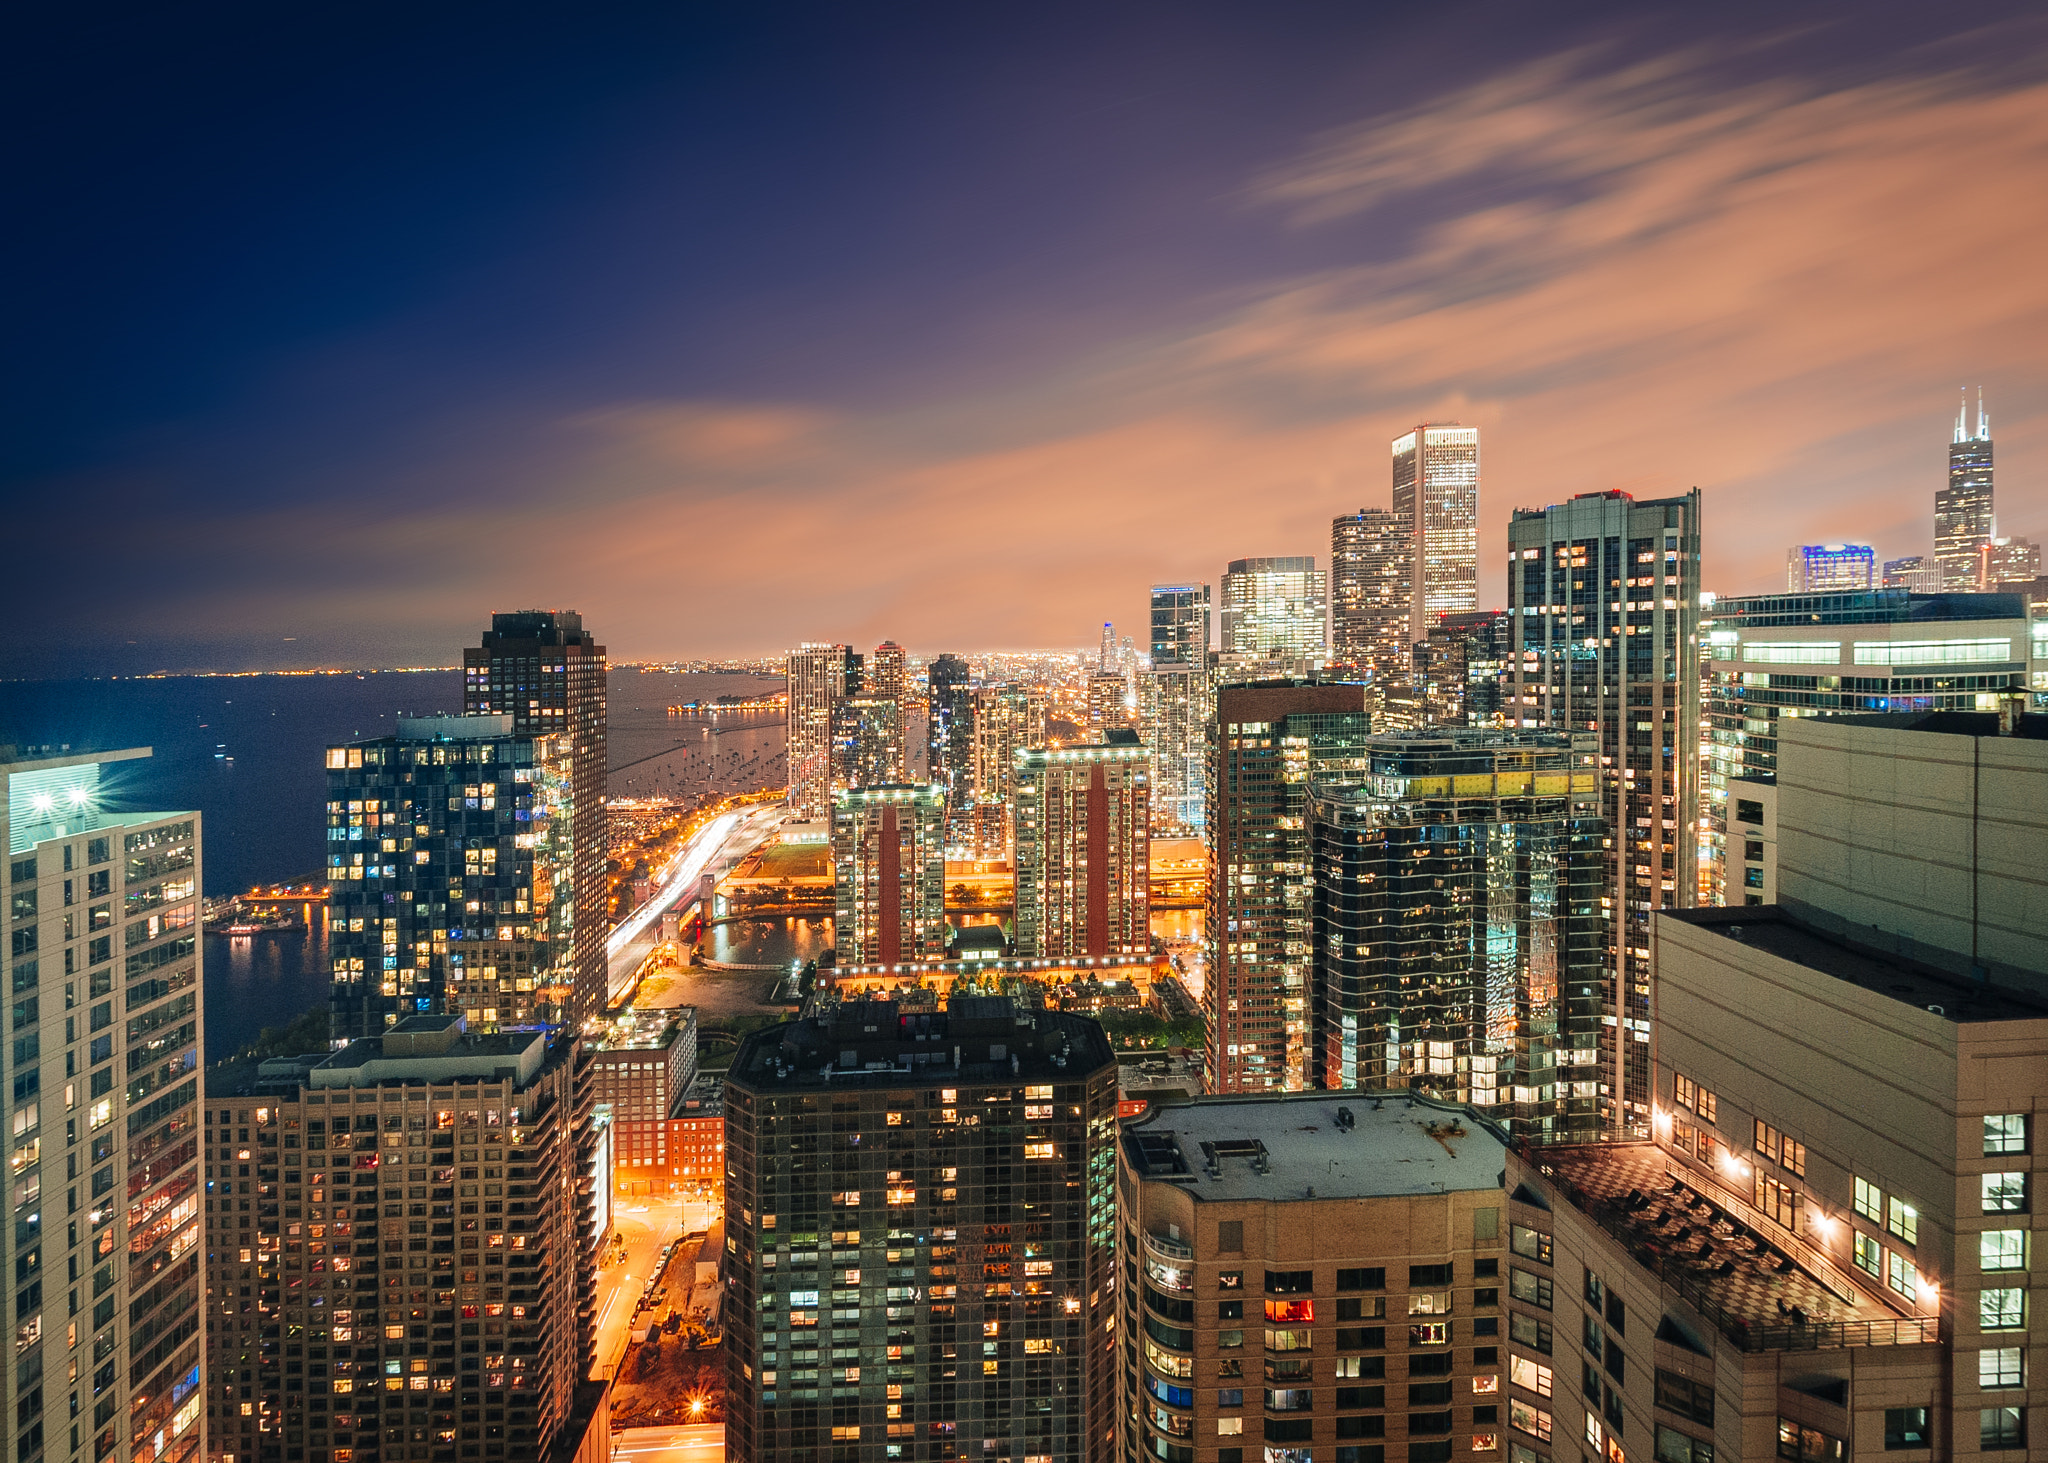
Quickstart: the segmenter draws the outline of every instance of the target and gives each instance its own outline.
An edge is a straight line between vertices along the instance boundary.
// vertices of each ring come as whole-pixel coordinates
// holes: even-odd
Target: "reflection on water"
[[[312,928],[244,936],[209,934],[204,938],[205,1056],[208,1063],[222,1059],[254,1040],[264,1027],[282,1027],[328,1000],[330,981],[326,909],[315,904]]]
[[[1176,909],[1172,910],[1153,910],[1150,915],[1150,932],[1169,943],[1191,941],[1198,941],[1202,938],[1204,914],[1201,910]]]
[[[729,922],[713,926],[705,945],[705,958],[719,963],[768,965],[810,961],[833,945],[833,920],[828,917],[814,918],[787,918]]]

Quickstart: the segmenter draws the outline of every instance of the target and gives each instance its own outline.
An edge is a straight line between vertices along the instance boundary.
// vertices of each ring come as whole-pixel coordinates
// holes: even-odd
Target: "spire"
[[[1960,443],[1966,440],[1966,418],[1968,402],[1968,394],[1967,387],[1963,387],[1958,389],[1960,397],[1958,413],[1952,439],[1952,443]]]
[[[1975,435],[1978,440],[1989,440],[1990,436],[1987,413],[1983,401],[1983,390],[1980,384],[1978,392],[1977,426]]]

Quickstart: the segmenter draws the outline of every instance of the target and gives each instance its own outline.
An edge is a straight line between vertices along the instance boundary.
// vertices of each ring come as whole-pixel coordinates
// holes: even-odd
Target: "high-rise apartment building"
[[[1776,778],[1779,729],[1789,719],[1844,713],[1994,710],[2003,694],[2028,688],[2034,648],[2027,606],[2019,595],[1962,593],[1927,595],[1886,589],[1825,595],[1776,595],[1718,599],[1702,631],[1707,733],[1701,795],[1703,903],[1761,902],[1766,870],[1761,860],[1742,860],[1737,842],[1761,842],[1761,833],[1740,833],[1730,820],[1735,783]]]
[[[1077,958],[1145,954],[1149,949],[1149,751],[1132,731],[1113,731],[1099,744],[1020,750],[1015,768],[1013,801],[1016,896],[1015,946],[1018,957]]]
[[[899,700],[863,693],[841,699],[833,708],[833,789],[902,782],[906,777],[902,706]]]
[[[1424,424],[1392,441],[1392,514],[1405,525],[1411,544],[1408,643],[1419,642],[1438,615],[1477,609],[1477,543],[1480,470],[1478,429],[1449,424]]]
[[[834,792],[832,838],[835,880],[835,933],[840,967],[941,959],[945,950],[945,854],[946,794],[939,785],[880,784],[838,789]]]
[[[265,1063],[255,1091],[208,1095],[204,1136],[208,1174],[208,1320],[216,1458],[378,1461],[470,1457],[523,1463],[608,1452],[607,1383],[591,1382],[596,1247],[590,1173],[590,1062],[575,1031],[466,1032],[458,1015],[416,1015],[337,1051]]]
[[[1112,671],[1118,667],[1118,654],[1117,639],[1112,622],[1105,622],[1102,627],[1101,637],[1096,669],[1100,671]]]
[[[1326,653],[1326,584],[1323,572],[1317,569],[1313,556],[1239,559],[1228,564],[1221,581],[1222,647],[1225,652],[1244,656],[1319,659]]]
[[[1447,614],[1439,618],[1416,647],[1411,697],[1419,695],[1422,709],[1421,726],[1498,728],[1505,723],[1504,691],[1512,621],[1504,610]]]
[[[200,966],[201,829],[198,813],[122,811],[115,781],[120,764],[150,755],[148,748],[97,752],[0,747],[0,832],[5,838],[10,1022],[0,1061],[11,1151],[0,1245],[14,1343],[0,1378],[0,1453],[18,1463],[134,1457],[185,1463],[202,1456],[204,1423],[197,1107],[202,1032]]]
[[[1046,745],[1046,700],[1043,692],[1017,683],[975,687],[971,692],[972,804],[958,812],[956,823],[963,833],[960,842],[973,848],[979,858],[1003,858],[1009,854],[1011,785],[1018,751]]]
[[[1153,584],[1150,593],[1150,658],[1153,669],[1169,664],[1199,666],[1207,663],[1211,634],[1211,598],[1208,584]]]
[[[1786,589],[1790,593],[1823,593],[1865,590],[1876,587],[1877,574],[1875,551],[1867,544],[1800,545],[1787,551]]]
[[[1613,832],[1608,897],[1613,900],[1613,971],[1601,1075],[1610,1123],[1638,1132],[1649,1122],[1650,918],[1655,909],[1688,906],[1696,902],[1700,836],[1698,804],[1700,722],[1699,621],[1700,499],[1696,490],[1681,497],[1641,501],[1621,492],[1582,494],[1559,506],[1515,512],[1509,526],[1509,612],[1514,622],[1509,667],[1507,725],[1596,734],[1604,783],[1602,815]]]
[[[1935,557],[1940,573],[1940,588],[1945,591],[1968,591],[1987,587],[1981,581],[1983,545],[1997,535],[1993,483],[1993,444],[1980,390],[1975,430],[1966,428],[1967,400],[1959,410],[1949,451],[1948,484],[1935,494]]]
[[[2004,585],[2025,583],[2039,577],[2041,572],[2041,551],[2039,545],[2026,539],[2013,537],[1998,537],[1986,541],[1980,548],[1980,563],[1977,587],[1985,591],[1995,591]]]
[[[1600,776],[1591,733],[1445,730],[1375,735],[1365,743],[1366,772],[1356,785],[1312,786],[1309,796],[1313,895],[1311,1085],[1326,1088],[1407,1088],[1482,1108],[1515,1131],[1548,1136],[1599,1129],[1598,1062],[1609,944],[1604,820],[1600,816]]]
[[[576,927],[573,831],[577,785],[560,735],[519,734],[509,713],[404,719],[394,735],[327,748],[327,860],[332,1037],[338,1041],[376,1035],[408,1014],[457,1012],[483,1029],[540,1021],[574,1024]]]
[[[1167,662],[1145,672],[1140,685],[1140,720],[1151,756],[1152,778],[1151,797],[1153,824],[1156,831],[1198,836],[1206,823],[1206,770],[1208,729],[1213,713],[1215,675],[1205,663]]]
[[[726,1449],[734,1463],[847,1463],[976,1458],[1107,1460],[1116,1454],[1116,1078],[1114,1058],[1097,1022],[1008,998],[954,997],[943,1013],[856,1001],[745,1038],[726,1085]]]
[[[1884,562],[1881,587],[1904,589],[1917,593],[1933,594],[1941,591],[1939,564],[1929,557],[1918,554]]]
[[[954,800],[966,799],[971,791],[972,714],[968,693],[972,675],[966,660],[951,654],[941,654],[927,665],[927,695],[926,780],[944,785]]]
[[[1377,681],[1399,681],[1409,675],[1415,546],[1412,522],[1388,510],[1369,508],[1333,519],[1330,567],[1331,645],[1334,658],[1345,664],[1370,667]]]
[[[807,821],[823,821],[829,817],[833,772],[834,734],[839,704],[860,692],[862,681],[862,660],[848,645],[807,642],[789,654],[786,661],[788,806],[792,818]]]
[[[1217,692],[1208,781],[1207,1008],[1207,1089],[1219,1093],[1304,1090],[1310,1082],[1310,981],[1313,908],[1307,800],[1310,784],[1356,781],[1365,769],[1365,742],[1372,731],[1364,684],[1292,681],[1222,686]]]
[[[557,757],[570,782],[567,837],[571,851],[573,998],[564,1004],[564,1019],[579,1025],[604,1009],[608,990],[606,869],[608,850],[606,825],[608,701],[606,652],[573,611],[529,610],[494,614],[480,646],[464,650],[466,713],[510,715],[516,735],[556,737]]]
[[[1087,682],[1087,728],[1098,736],[1110,729],[1128,727],[1136,716],[1136,707],[1132,705],[1127,677],[1121,670],[1099,671],[1089,676]]]
[[[1481,1113],[1396,1093],[1205,1099],[1159,1107],[1124,1128],[1119,1153],[1123,1261],[1119,1427],[1124,1459],[1303,1460],[1534,1458],[1503,1445],[1501,1336],[1505,1143]]]

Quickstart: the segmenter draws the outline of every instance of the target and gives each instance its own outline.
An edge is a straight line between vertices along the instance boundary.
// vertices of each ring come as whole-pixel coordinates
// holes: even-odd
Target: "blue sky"
[[[494,607],[579,607],[620,658],[746,654],[808,638],[899,639],[915,652],[1084,643],[1104,618],[1136,622],[1151,579],[1208,576],[1243,554],[1326,553],[1329,517],[1387,497],[1386,441],[1415,420],[1459,418],[1484,430],[1482,597],[1497,600],[1506,514],[1586,489],[1707,490],[1707,582],[1729,593],[1770,587],[1791,542],[1864,537],[1888,555],[1924,550],[1956,386],[1985,384],[1999,446],[2001,531],[2045,534],[2048,138],[2041,23],[2027,7],[1724,7],[1272,5],[201,8],[46,12],[19,32],[7,75],[6,371],[0,456],[20,620],[0,675],[445,661]]]

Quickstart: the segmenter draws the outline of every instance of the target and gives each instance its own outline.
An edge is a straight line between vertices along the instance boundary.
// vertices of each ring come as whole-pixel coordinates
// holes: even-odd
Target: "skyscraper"
[[[1613,900],[1612,959],[1600,1073],[1604,1124],[1641,1131],[1649,1122],[1650,922],[1653,910],[1694,904],[1701,839],[1698,810],[1700,695],[1698,636],[1700,499],[1696,490],[1679,497],[1638,502],[1624,492],[1586,493],[1551,508],[1516,511],[1509,525],[1509,613],[1513,620],[1506,718],[1509,726],[1595,733],[1603,778],[1601,813],[1612,832],[1607,896]]]
[[[511,714],[513,733],[524,736],[555,735],[558,759],[570,779],[568,842],[572,851],[574,1000],[565,1003],[562,1019],[579,1025],[605,1008],[608,977],[606,868],[608,852],[606,823],[608,704],[606,652],[573,611],[530,610],[495,614],[480,646],[464,650],[466,713]]]
[[[1323,573],[1316,568],[1313,556],[1240,559],[1227,565],[1222,581],[1222,639],[1224,652],[1255,657],[1320,658],[1326,650],[1326,585]]]
[[[1331,557],[1331,640],[1333,655],[1342,663],[1370,667],[1378,681],[1398,681],[1409,675],[1415,541],[1411,523],[1392,511],[1369,508],[1333,519]]]
[[[1935,558],[1940,570],[1940,589],[1950,592],[1980,589],[1981,546],[1997,534],[1993,490],[1993,444],[1980,389],[1975,430],[1966,427],[1967,400],[1960,406],[1950,447],[1947,485],[1935,494]]]
[[[1977,586],[1984,591],[1996,591],[2001,585],[2026,583],[2039,577],[2041,569],[2041,551],[2039,545],[2023,538],[2001,536],[1985,541],[1980,547],[1981,560]]]
[[[906,775],[901,704],[897,699],[862,693],[839,700],[833,707],[833,788],[902,782]]]
[[[1477,534],[1480,473],[1478,429],[1449,424],[1424,424],[1392,441],[1392,513],[1406,525],[1412,546],[1407,643],[1419,642],[1437,615],[1477,609]]]
[[[1206,920],[1209,961],[1206,982],[1208,1091],[1219,1093],[1304,1090],[1309,1082],[1312,909],[1307,794],[1310,783],[1355,780],[1364,770],[1364,744],[1371,730],[1363,684],[1286,681],[1220,687],[1212,733],[1207,797],[1209,873]]]
[[[884,784],[835,789],[832,838],[835,880],[835,938],[841,967],[941,959],[945,952],[945,793],[936,785]]]
[[[1599,1128],[1598,1059],[1608,953],[1604,822],[1599,815],[1600,779],[1591,733],[1448,730],[1375,735],[1364,745],[1369,768],[1358,785],[1313,786],[1309,795],[1314,887],[1312,1085],[1328,1088],[1409,1088],[1482,1108],[1517,1131],[1556,1135]]]
[[[1205,584],[1153,584],[1150,593],[1150,657],[1153,668],[1168,664],[1206,664],[1210,647],[1211,603],[1209,587]]]
[[[568,1024],[574,1007],[579,920],[573,880],[576,779],[562,735],[516,733],[510,713],[401,719],[394,735],[327,748],[327,861],[332,1037],[338,1041],[376,1035],[411,1013],[461,1013],[480,1029],[539,1021]],[[605,988],[598,987],[596,1009],[603,1009]]]
[[[1118,669],[1117,641],[1113,623],[1105,622],[1102,627],[1101,639],[1096,669],[1099,673]]]
[[[1087,678],[1087,724],[1090,731],[1098,737],[1111,728],[1129,727],[1137,709],[1131,705],[1127,679],[1122,671],[1097,671]]]
[[[1202,663],[1169,662],[1155,665],[1143,674],[1140,687],[1140,719],[1151,756],[1152,778],[1151,798],[1154,829],[1162,832],[1199,835],[1206,822],[1206,771],[1208,727],[1213,715],[1215,673]]]
[[[1414,692],[1419,693],[1422,710],[1422,726],[1500,728],[1506,722],[1503,700],[1511,621],[1504,610],[1449,614],[1440,618],[1415,648]]]
[[[415,1015],[341,1050],[267,1062],[256,1091],[209,1094],[204,1135],[213,1172],[233,1179],[209,1180],[208,1323],[212,1356],[221,1364],[217,1457],[384,1459],[461,1455],[523,1463],[608,1452],[607,1382],[585,1382],[592,1365],[597,1231],[591,1199],[590,1075],[576,1031],[465,1032],[459,1015]],[[239,1208],[251,1187],[240,1168],[256,1173],[254,1213]],[[456,1183],[480,1165],[485,1183]]]
[[[1884,562],[1882,587],[1905,589],[1917,593],[1933,594],[1941,591],[1940,570],[1938,565],[1931,557],[1915,555]]]
[[[1009,853],[1011,785],[1019,750],[1046,745],[1046,706],[1043,692],[1014,683],[972,689],[972,816],[962,820],[971,825],[971,842],[981,858],[1001,858]]]
[[[972,714],[968,691],[972,675],[966,660],[951,654],[940,654],[927,666],[927,780],[945,786],[953,800],[965,799],[971,791],[971,746]]]
[[[1877,570],[1874,550],[1867,544],[1800,545],[1787,552],[1787,591],[1791,593],[1819,593],[1866,590],[1876,587]]]
[[[1132,731],[1111,731],[1100,744],[1020,750],[1014,780],[1016,899],[1015,948],[1020,957],[1076,958],[1144,954],[1149,950],[1149,753]]]
[[[11,1158],[0,1245],[14,1339],[0,1386],[0,1453],[11,1459],[140,1457],[182,1463],[200,1457],[205,1406],[198,1247],[201,1182],[195,1141],[202,1031],[198,900],[202,887],[201,828],[197,812],[118,812],[120,764],[151,755],[148,749],[95,752],[0,748],[0,831],[6,841],[11,1023],[0,1063],[10,1122]]]
[[[792,818],[821,822],[830,816],[835,715],[838,704],[861,689],[861,660],[848,645],[807,642],[787,655],[787,727],[788,807]]]
[[[1114,1454],[1117,1088],[1114,1058],[1097,1022],[1010,998],[953,996],[945,1012],[901,1010],[891,1002],[853,1001],[747,1036],[734,1057],[726,1087],[725,1267],[726,1455],[736,1463],[880,1463],[896,1459],[1104,1460]]]

